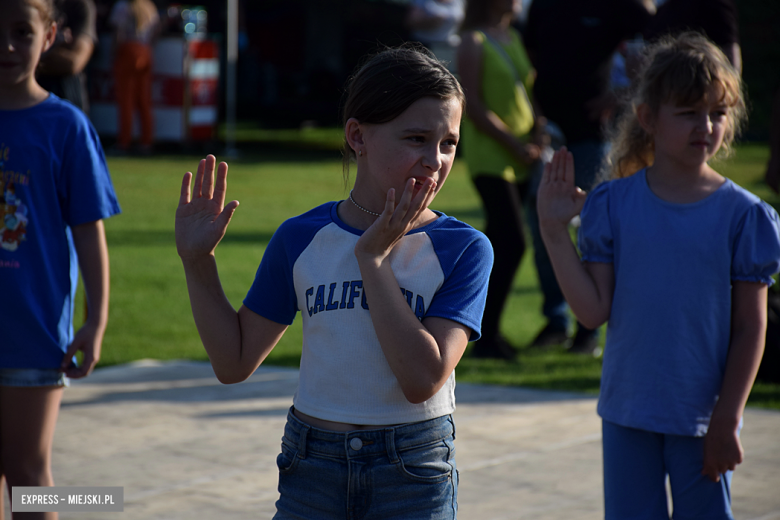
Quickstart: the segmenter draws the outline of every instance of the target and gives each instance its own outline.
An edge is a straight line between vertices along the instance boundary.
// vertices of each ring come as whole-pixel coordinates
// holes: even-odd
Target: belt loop
[[[456,438],[456,432],[455,423],[453,418],[451,414],[449,416],[448,414],[448,419],[452,427],[452,435],[454,441]]]
[[[298,445],[298,456],[301,460],[306,458],[307,438],[310,428],[308,425],[304,425],[299,434]]]
[[[399,460],[396,450],[394,439],[394,428],[385,429],[385,441],[387,454],[389,459],[390,463],[394,464],[400,461]]]

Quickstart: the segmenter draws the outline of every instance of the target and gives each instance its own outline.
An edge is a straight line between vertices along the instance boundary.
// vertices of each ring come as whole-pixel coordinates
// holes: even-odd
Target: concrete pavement
[[[145,361],[100,370],[66,390],[55,437],[53,469],[57,486],[122,486],[124,490],[124,513],[60,513],[62,519],[154,520],[271,518],[275,509],[277,472],[275,464],[286,415],[297,383],[298,370],[262,366],[247,382],[230,386],[220,385],[207,363]],[[531,519],[538,520],[603,519],[601,464],[600,421],[595,412],[595,398],[576,394],[503,387],[457,384],[458,409],[455,414],[457,460],[460,473],[459,518],[468,520]],[[780,413],[748,409],[742,436],[747,458],[735,475],[732,492],[736,518],[747,520],[780,520]]]

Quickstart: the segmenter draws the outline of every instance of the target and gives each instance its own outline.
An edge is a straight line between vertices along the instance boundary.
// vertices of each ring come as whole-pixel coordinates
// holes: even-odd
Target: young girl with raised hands
[[[728,150],[745,112],[739,76],[719,49],[701,36],[685,34],[652,46],[638,83],[632,111],[627,112],[612,150],[612,180],[601,184],[589,196],[574,186],[571,155],[562,150],[545,169],[538,209],[543,237],[563,292],[579,320],[590,327],[608,324],[598,411],[602,419],[606,519],[668,518],[665,476],[669,476],[675,518],[731,519],[730,486],[732,472],[744,457],[739,438],[743,411],[763,352],[766,322],[767,288],[780,268],[780,224],[775,210],[718,173],[708,163],[719,150]],[[582,210],[579,240],[582,262],[569,238],[567,223]]]
[[[215,159],[212,155],[201,161],[191,190],[191,173],[185,174],[176,219],[177,248],[183,262],[195,321],[217,377],[226,384],[249,378],[301,311],[303,339],[299,384],[288,418],[278,462],[280,495],[275,518],[443,519],[456,517],[458,480],[454,457],[454,369],[470,340],[478,338],[493,253],[486,237],[469,226],[428,207],[447,179],[454,160],[465,96],[456,80],[440,62],[422,51],[405,48],[386,50],[371,58],[349,82],[343,116],[345,127],[345,171],[348,176],[350,157],[358,162],[354,186],[346,200],[326,203],[283,223],[272,237],[243,306],[236,312],[225,297],[218,278],[214,252],[239,202],[225,203],[227,164],[219,163],[214,181]]]
[[[18,486],[53,486],[50,464],[53,436],[63,390],[69,379],[87,376],[98,361],[108,317],[109,275],[108,255],[102,219],[120,212],[97,134],[87,118],[79,109],[41,88],[34,74],[42,53],[51,46],[56,34],[52,0],[5,0],[0,3],[0,219],[0,314],[4,328],[0,342],[0,481],[4,475],[9,487]],[[88,319],[74,335],[74,297],[80,268],[88,305]],[[56,513],[29,513],[29,518],[56,518]],[[74,364],[74,353],[83,351],[81,366]]]

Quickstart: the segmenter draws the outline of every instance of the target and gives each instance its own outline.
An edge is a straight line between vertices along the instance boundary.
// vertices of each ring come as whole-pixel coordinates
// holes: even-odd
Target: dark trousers
[[[515,184],[497,176],[479,174],[473,177],[474,184],[482,200],[486,219],[485,233],[492,245],[494,252],[494,264],[490,276],[486,304],[482,322],[482,340],[488,343],[498,337],[501,314],[513,283],[514,277],[526,248],[523,209],[522,201],[526,191],[526,184]]]

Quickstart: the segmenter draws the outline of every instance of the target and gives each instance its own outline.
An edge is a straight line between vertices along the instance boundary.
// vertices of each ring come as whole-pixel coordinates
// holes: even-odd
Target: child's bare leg
[[[62,387],[51,386],[45,387],[15,387],[1,386],[0,391],[0,467],[8,483],[9,491],[12,486],[54,486],[51,471],[51,455],[54,433],[63,391]],[[13,520],[57,520],[57,513],[18,513],[13,515]]]

